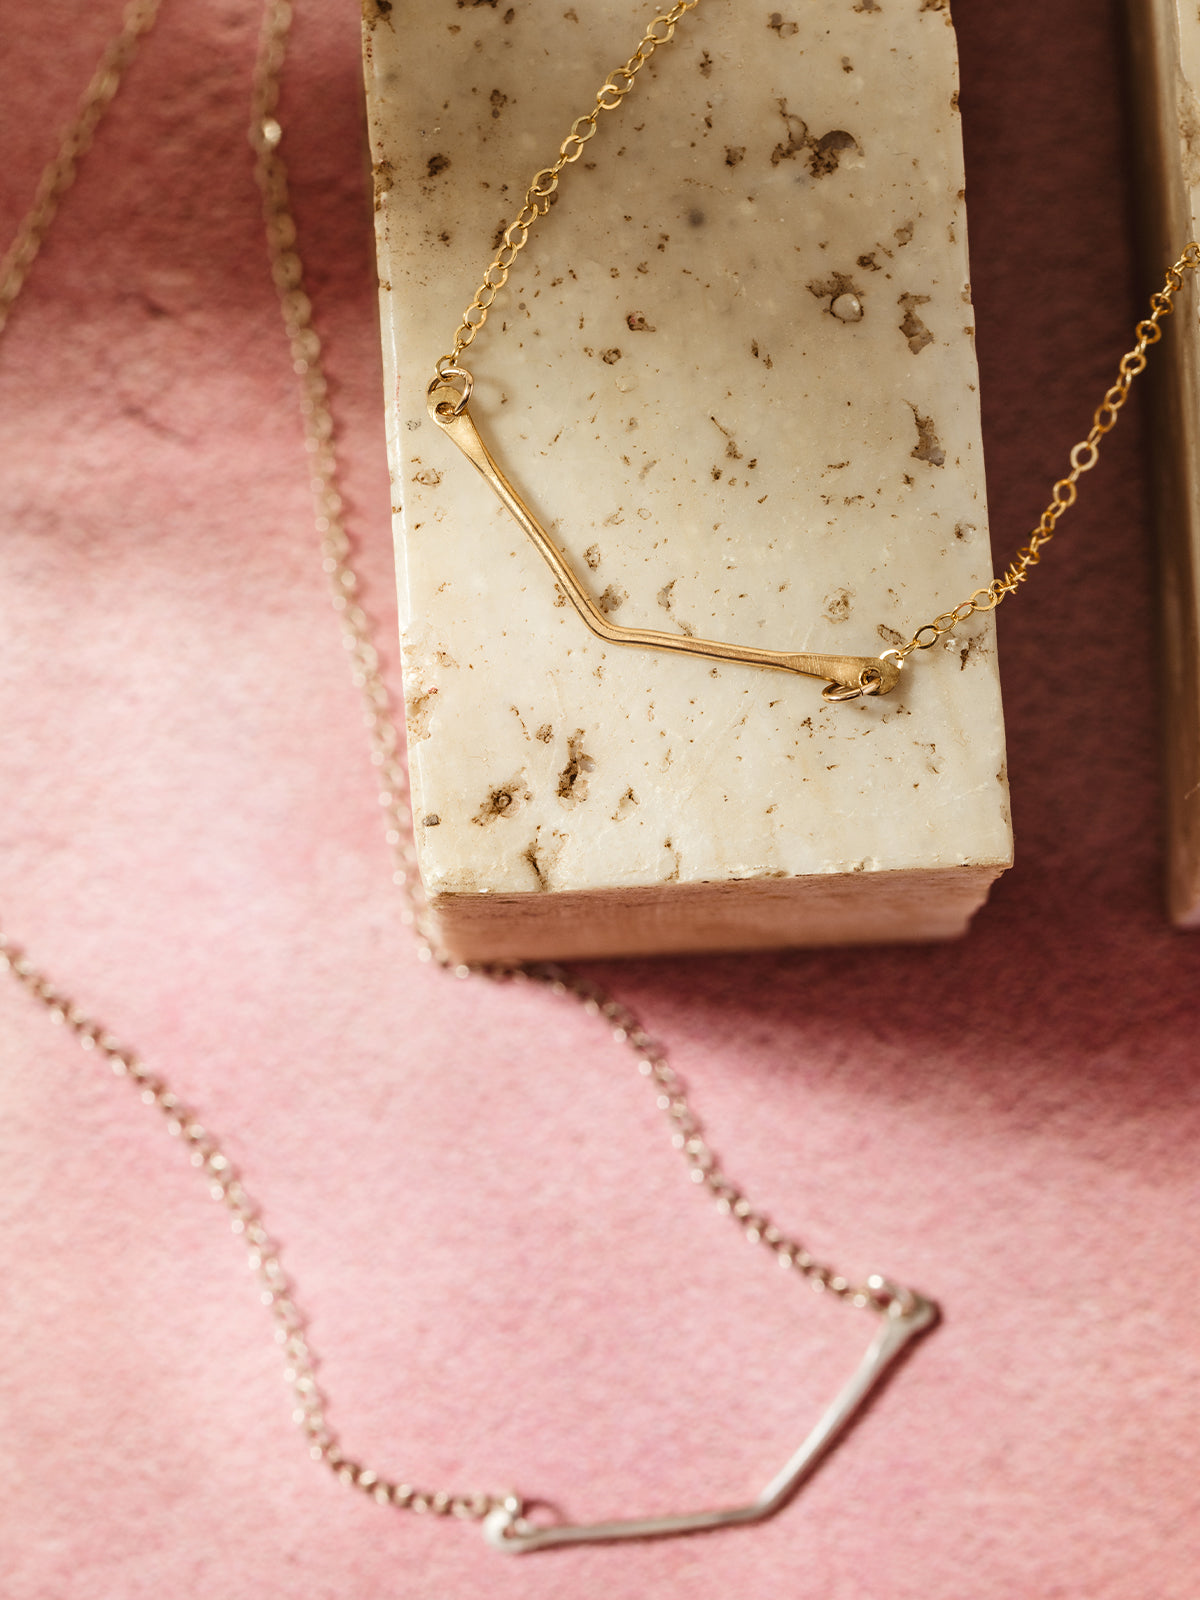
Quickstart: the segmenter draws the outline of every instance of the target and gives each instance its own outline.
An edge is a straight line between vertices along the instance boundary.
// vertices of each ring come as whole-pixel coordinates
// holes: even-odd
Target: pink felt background
[[[791,1285],[695,1199],[630,1061],[572,1004],[419,968],[397,914],[357,712],[312,546],[294,392],[264,262],[244,130],[255,15],[229,0],[169,4],[101,133],[0,350],[3,607],[0,916],[56,978],[150,1059],[226,1138],[296,1273],[346,1449],[396,1474],[465,1488],[518,1486],[587,1516],[738,1497],[776,1469],[870,1331],[864,1320]],[[312,1467],[292,1429],[267,1325],[223,1221],[152,1117],[10,986],[0,986],[3,1294],[0,1298],[0,1588],[9,1600],[599,1597],[1010,1600],[1015,1596],[1193,1600],[1200,1566],[1200,1349],[1196,1313],[1199,943],[1162,922],[1158,728],[1144,405],[1138,403],[1034,586],[1000,618],[1018,860],[961,946],[612,964],[600,975],[669,1042],[730,1169],[783,1222],[853,1271],[883,1268],[936,1294],[947,1319],[795,1504],[769,1526],[697,1540],[506,1561],[470,1530],[383,1512]],[[958,1],[976,301],[995,543],[1005,556],[1029,525],[1124,347],[1138,292],[1119,8],[1112,0]],[[386,478],[355,8],[302,6],[284,108],[304,245],[336,390],[350,498],[382,631],[393,629]],[[0,204],[6,236],[117,12],[102,5],[5,7],[0,75]]]

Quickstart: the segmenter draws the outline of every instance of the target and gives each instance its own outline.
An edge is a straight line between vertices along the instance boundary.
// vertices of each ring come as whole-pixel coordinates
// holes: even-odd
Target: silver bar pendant
[[[484,1538],[495,1548],[516,1554],[570,1545],[668,1537],[752,1523],[768,1518],[786,1504],[841,1436],[891,1366],[911,1342],[934,1325],[939,1315],[935,1302],[909,1291],[895,1291],[873,1340],[857,1368],[793,1456],[754,1499],[744,1505],[723,1509],[585,1524],[536,1524],[525,1518],[520,1501],[514,1497],[488,1515],[483,1524]]]

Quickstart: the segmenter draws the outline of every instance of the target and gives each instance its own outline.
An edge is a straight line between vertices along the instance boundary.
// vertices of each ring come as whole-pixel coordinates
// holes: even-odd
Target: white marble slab
[[[710,0],[686,20],[571,169],[470,354],[476,421],[505,469],[618,621],[791,650],[870,654],[897,642],[990,577],[966,242],[954,39],[946,7],[923,0],[804,0],[779,13]],[[630,3],[394,4],[369,11],[365,30],[412,776],[422,873],[451,945],[457,916],[471,922],[471,954],[515,953],[511,923],[530,916],[552,949],[588,948],[585,893],[609,896],[605,948],[687,946],[692,914],[669,911],[674,887],[776,881],[784,913],[736,936],[715,913],[707,944],[940,935],[959,929],[1011,852],[993,627],[976,618],[953,644],[917,656],[895,696],[829,707],[813,680],[609,646],[589,635],[521,531],[425,413],[425,386],[526,187],[653,14]],[[921,910],[871,922],[872,885],[919,876]],[[827,906],[833,880],[851,884],[853,927],[803,905],[816,878]],[[635,892],[622,936],[621,892]]]

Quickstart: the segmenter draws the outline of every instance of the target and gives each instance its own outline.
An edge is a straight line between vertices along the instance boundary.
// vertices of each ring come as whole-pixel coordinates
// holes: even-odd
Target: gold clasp
[[[836,678],[822,688],[822,698],[828,703],[841,703],[864,697],[890,693],[898,684],[903,665],[903,659],[898,651],[888,650],[878,658],[862,664],[855,682],[848,683]]]

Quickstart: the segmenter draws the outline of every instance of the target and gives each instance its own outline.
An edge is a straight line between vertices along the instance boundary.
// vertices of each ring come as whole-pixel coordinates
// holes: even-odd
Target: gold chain
[[[592,110],[574,121],[552,165],[537,172],[529,183],[521,209],[502,234],[502,241],[456,331],[452,349],[435,363],[439,377],[456,368],[459,357],[473,342],[499,292],[505,286],[513,263],[526,244],[536,221],[547,214],[564,168],[579,159],[588,141],[594,136],[601,113],[615,111],[634,87],[638,75],[660,46],[671,41],[679,20],[698,5],[701,0],[680,0],[667,11],[653,18],[637,48],[624,64],[611,72],[597,92]]]
[[[1147,367],[1146,350],[1162,338],[1162,320],[1173,313],[1175,297],[1183,287],[1183,273],[1200,269],[1200,244],[1191,241],[1166,273],[1163,288],[1150,296],[1150,315],[1135,325],[1136,344],[1118,362],[1118,375],[1094,413],[1091,431],[1068,452],[1070,471],[1053,485],[1051,498],[1029,538],[1002,575],[951,610],[926,623],[902,648],[883,654],[901,661],[915,650],[929,648],[974,614],[993,610],[1009,595],[1015,593],[1041,559],[1041,550],[1054,538],[1060,518],[1076,503],[1078,479],[1097,464],[1101,439],[1112,431],[1127,400],[1133,381]]]
[[[1053,485],[1052,496],[1028,540],[1001,576],[918,629],[904,646],[883,651],[879,659],[900,666],[914,651],[929,649],[975,614],[994,611],[1007,596],[1015,593],[1041,559],[1041,550],[1054,538],[1059,520],[1077,500],[1079,478],[1097,464],[1101,439],[1114,428],[1134,380],[1146,367],[1146,350],[1162,337],[1162,320],[1171,314],[1186,272],[1200,270],[1200,244],[1191,241],[1166,273],[1163,288],[1150,296],[1150,315],[1135,326],[1136,344],[1120,359],[1117,378],[1094,413],[1091,431],[1069,452],[1070,471]],[[460,356],[472,344],[538,218],[547,213],[564,167],[579,158],[603,111],[615,110],[634,86],[637,74],[659,46],[669,42],[682,15],[698,6],[699,0],[683,0],[652,20],[639,47],[624,66],[611,73],[596,94],[593,110],[573,123],[553,165],[534,174],[519,212],[502,236],[502,242],[456,332],[452,350],[438,359],[429,392],[432,397],[448,390],[454,397],[433,406],[434,419],[445,427],[464,414],[473,389],[473,376],[458,365]],[[889,691],[896,681],[895,673],[883,680],[869,668],[845,691],[830,685],[823,697],[831,703]],[[570,571],[566,581],[584,596],[575,603],[583,613],[589,604],[582,586]],[[496,472],[485,472],[503,498],[516,497],[511,484],[496,485]],[[652,637],[664,648],[666,635],[646,635],[638,640],[619,641],[648,644]],[[732,659],[746,658],[736,647],[714,646]],[[669,648],[686,648],[673,639]],[[614,636],[631,630],[609,629]]]
[[[320,344],[306,293],[285,164],[278,150],[284,133],[275,114],[291,19],[289,0],[267,0],[253,79],[251,137],[262,196],[269,259],[295,372],[299,377],[316,526],[323,563],[355,683],[362,695],[371,762],[377,772],[394,877],[406,900],[401,919],[418,931],[417,956],[465,979],[474,972],[513,983],[538,982],[555,995],[570,997],[604,1025],[619,1048],[630,1052],[656,1099],[691,1182],[782,1268],[815,1290],[886,1317],[910,1301],[908,1292],[875,1275],[856,1282],[813,1256],[799,1240],[786,1234],[726,1175],[666,1051],[628,1007],[582,976],[548,963],[521,968],[451,966],[431,942],[411,831],[407,777],[369,619],[355,597],[360,586],[344,521],[334,434]],[[330,1422],[304,1320],[277,1244],[220,1139],[167,1083],[29,958],[17,942],[0,929],[0,966],[62,1027],[136,1090],[145,1106],[158,1112],[242,1240],[282,1353],[296,1421],[315,1460],[329,1467],[340,1480],[382,1504],[423,1514],[479,1521],[501,1510],[514,1528],[520,1527],[520,1502],[515,1496],[425,1489],[366,1467],[348,1456]],[[12,308],[53,216],[142,36],[153,24],[162,0],[133,0],[120,32],[106,49],[56,155],[47,167],[0,276],[3,312]],[[699,0],[686,0],[658,21],[671,23]],[[653,24],[638,52],[643,65],[654,42]],[[636,54],[625,67],[631,85]]]

